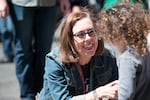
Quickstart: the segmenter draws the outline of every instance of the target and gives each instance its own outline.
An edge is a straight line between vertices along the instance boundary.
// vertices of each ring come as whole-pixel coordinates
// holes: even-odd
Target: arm
[[[9,12],[9,7],[7,1],[8,0],[0,0],[0,18],[6,18],[8,16]]]
[[[99,99],[107,98],[110,99],[115,99],[116,100],[118,96],[118,81],[117,80],[110,83],[103,86],[97,88],[96,91],[97,94]],[[93,100],[93,99],[92,98],[92,100]],[[95,100],[95,99],[94,98],[94,100]]]
[[[133,63],[132,59],[120,59],[119,62],[119,86],[118,99],[121,100],[129,100],[127,99],[131,98],[132,95],[135,90],[135,87],[136,83],[135,85],[136,74],[136,70],[134,62]]]
[[[97,100],[98,98],[98,100],[103,98],[114,99],[116,100],[118,96],[118,81],[116,81],[118,80],[114,81],[110,83],[103,86],[99,87],[93,91],[90,92],[84,95],[76,96],[75,96],[70,100]],[[84,99],[79,99],[78,97],[82,97]],[[95,91],[95,95],[94,93]]]
[[[47,57],[46,60],[45,75],[45,80],[43,81],[47,81],[47,82],[46,86],[47,84],[49,91],[47,92],[50,92],[51,96],[53,99],[54,100],[70,100],[71,98],[71,94],[70,96],[69,91],[66,79],[65,80],[64,72],[61,66],[59,65],[53,60]]]

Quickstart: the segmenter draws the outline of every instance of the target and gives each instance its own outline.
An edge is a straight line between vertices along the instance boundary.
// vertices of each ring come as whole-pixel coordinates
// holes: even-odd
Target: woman
[[[150,85],[150,76],[149,71],[150,71],[148,58],[149,60],[150,58],[148,53],[147,55],[147,42],[146,37],[150,30],[150,17],[148,13],[138,6],[129,4],[118,4],[118,5],[106,11],[102,11],[99,15],[100,18],[98,22],[99,26],[100,33],[100,37],[102,37],[108,42],[112,44],[117,48],[118,54],[117,59],[118,57],[117,62],[119,69],[119,81],[118,96],[118,100],[149,100],[150,98],[150,93],[149,89]]]
[[[101,38],[99,41],[97,34],[97,28],[95,16],[88,10],[86,8],[82,8],[79,12],[72,12],[66,19],[63,25],[60,36],[60,47],[54,50],[46,56],[46,63],[44,79],[44,86],[40,94],[40,100],[95,100],[93,99],[98,100],[104,98],[102,97],[106,97],[112,99],[118,98],[117,97],[117,91],[118,81],[114,81],[118,79],[118,71],[115,58],[106,50],[104,48],[103,41]]]

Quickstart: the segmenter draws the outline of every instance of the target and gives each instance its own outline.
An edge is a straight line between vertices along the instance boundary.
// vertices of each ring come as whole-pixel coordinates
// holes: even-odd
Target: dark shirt
[[[137,81],[137,86],[135,95],[133,99],[134,100],[150,100],[150,53],[148,53],[144,59],[142,70],[138,78],[139,78],[138,83]]]

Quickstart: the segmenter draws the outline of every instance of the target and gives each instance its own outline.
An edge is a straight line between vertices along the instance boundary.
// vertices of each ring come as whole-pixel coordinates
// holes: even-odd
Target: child
[[[150,78],[149,71],[150,71],[148,67],[150,66],[148,63],[149,55],[147,52],[147,42],[146,37],[149,32],[150,28],[150,19],[148,13],[141,8],[136,6],[137,5],[125,4],[121,4],[121,3],[106,11],[101,11],[99,14],[99,22],[98,20],[100,34],[99,35],[100,38],[104,38],[106,42],[113,44],[114,47],[117,48],[117,55],[117,62],[119,69],[119,85],[118,96],[118,100],[149,100],[150,96],[150,90],[147,89],[150,85]]]

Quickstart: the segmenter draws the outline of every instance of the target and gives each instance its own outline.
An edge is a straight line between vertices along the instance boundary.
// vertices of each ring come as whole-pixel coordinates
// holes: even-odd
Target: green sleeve
[[[119,1],[120,0],[105,0],[104,3],[104,8],[103,6],[104,10],[107,10],[115,6]]]
[[[124,0],[104,0],[104,4],[103,9],[106,10],[107,10],[113,7],[119,3],[120,2],[124,2]],[[142,0],[140,3],[141,7],[147,9],[148,7],[147,1],[146,0]],[[137,0],[130,0],[130,4],[134,4],[137,3]]]

